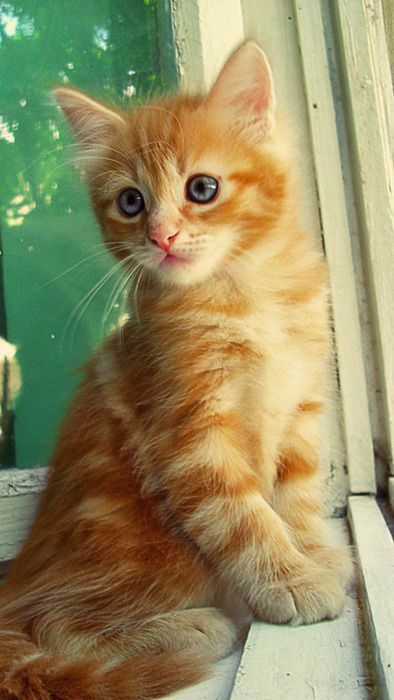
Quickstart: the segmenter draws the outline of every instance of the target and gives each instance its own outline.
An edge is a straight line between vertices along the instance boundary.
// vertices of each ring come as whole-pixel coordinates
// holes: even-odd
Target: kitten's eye
[[[205,175],[196,175],[189,179],[186,185],[186,194],[188,199],[194,202],[202,204],[210,202],[214,199],[218,192],[219,184],[215,178]]]
[[[123,191],[118,197],[117,202],[121,213],[128,217],[134,217],[144,209],[145,205],[143,196],[139,190],[135,188],[130,188]]]

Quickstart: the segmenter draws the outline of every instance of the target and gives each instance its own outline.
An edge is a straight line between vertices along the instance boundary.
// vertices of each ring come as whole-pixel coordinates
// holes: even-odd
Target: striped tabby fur
[[[336,617],[341,612],[352,567],[347,551],[335,547],[322,511],[319,478],[319,417],[324,401],[324,369],[329,337],[325,265],[298,221],[294,171],[281,129],[275,126],[275,99],[271,72],[263,52],[250,41],[231,57],[208,96],[164,98],[126,113],[108,107],[71,88],[58,88],[55,93],[77,137],[89,175],[92,200],[105,240],[119,258],[142,271],[134,301],[139,311],[93,356],[64,424],[53,456],[49,482],[31,533],[1,590],[0,700],[126,700],[158,697],[208,675],[214,662],[230,653],[237,641],[237,628],[221,609],[222,588],[231,588],[259,619],[277,623],[303,624]],[[203,174],[218,180],[219,191],[212,201],[202,204],[188,200],[185,188],[190,177]],[[119,193],[130,187],[139,188],[146,206],[137,216],[126,218],[116,203]]]

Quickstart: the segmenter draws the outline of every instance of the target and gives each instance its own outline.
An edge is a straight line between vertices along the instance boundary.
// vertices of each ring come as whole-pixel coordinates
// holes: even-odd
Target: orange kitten
[[[342,609],[352,564],[346,551],[333,547],[320,502],[318,470],[319,424],[329,332],[324,263],[299,224],[291,164],[275,128],[275,100],[271,71],[262,50],[249,41],[229,59],[208,97],[170,97],[123,114],[67,87],[54,91],[88,160],[92,200],[106,241],[127,268],[143,270],[138,291],[138,313],[93,357],[63,427],[53,458],[49,482],[30,536],[13,566],[1,594],[0,699],[114,700],[157,697],[205,677],[214,662],[232,652],[238,635],[234,624],[219,608],[222,586],[233,589],[259,619],[277,623],[303,624],[337,616]]]

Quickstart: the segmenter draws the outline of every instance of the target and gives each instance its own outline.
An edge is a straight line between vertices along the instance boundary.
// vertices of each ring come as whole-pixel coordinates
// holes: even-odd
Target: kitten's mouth
[[[178,254],[177,255],[167,252],[162,258],[159,264],[161,266],[170,266],[170,267],[190,262],[190,257],[185,257]]]

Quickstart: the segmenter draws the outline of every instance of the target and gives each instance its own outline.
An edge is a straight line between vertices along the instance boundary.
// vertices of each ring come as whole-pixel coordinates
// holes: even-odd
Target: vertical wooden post
[[[330,272],[332,302],[345,431],[350,487],[352,493],[372,493],[376,491],[372,437],[369,417],[367,391],[361,339],[361,331],[356,293],[354,269],[342,175],[341,163],[334,104],[320,3],[306,0],[294,0],[294,7],[298,30],[310,127],[313,145],[315,170],[325,246]]]

